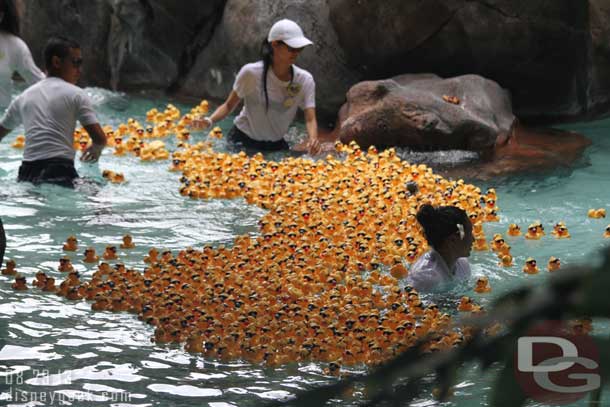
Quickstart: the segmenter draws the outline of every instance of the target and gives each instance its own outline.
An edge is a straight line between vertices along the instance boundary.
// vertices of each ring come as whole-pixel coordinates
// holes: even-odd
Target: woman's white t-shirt
[[[10,33],[0,30],[0,108],[6,107],[10,104],[13,87],[12,76],[15,71],[30,85],[46,77],[33,61],[30,51],[24,41],[18,37]]]
[[[269,103],[267,111],[262,80],[263,64],[262,60],[242,67],[236,78],[233,89],[244,102],[243,108],[234,122],[238,129],[247,134],[250,138],[260,141],[278,141],[282,139],[296,116],[297,108],[306,109],[315,107],[315,83],[310,73],[294,65],[294,74],[292,82],[288,81],[281,81],[273,72],[270,67],[267,72],[267,88]]]
[[[407,283],[419,291],[431,291],[440,288],[445,283],[456,281],[465,280],[469,278],[471,274],[471,270],[467,258],[458,258],[451,271],[445,261],[440,254],[432,249],[420,257],[412,267],[407,278]]]

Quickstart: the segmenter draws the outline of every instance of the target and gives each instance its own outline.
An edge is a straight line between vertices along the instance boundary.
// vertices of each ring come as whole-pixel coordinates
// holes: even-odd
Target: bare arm
[[[315,108],[308,108],[304,110],[306,127],[309,138],[306,144],[308,152],[312,154],[317,154],[320,150],[320,145],[318,137],[318,128],[315,110]]]
[[[218,122],[222,120],[232,113],[234,109],[238,106],[241,100],[235,91],[233,90],[229,95],[225,102],[222,104],[208,117],[211,121],[204,119],[198,119],[193,121],[193,127],[198,128],[204,129],[208,127],[212,124]]]
[[[94,162],[98,160],[101,153],[106,144],[107,139],[105,134],[98,122],[84,127],[87,132],[92,140],[92,145],[84,151],[81,157],[82,161],[90,162]]]

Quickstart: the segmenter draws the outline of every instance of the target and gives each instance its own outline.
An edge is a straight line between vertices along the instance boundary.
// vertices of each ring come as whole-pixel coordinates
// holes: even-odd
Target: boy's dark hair
[[[44,51],[44,56],[45,66],[47,70],[52,69],[52,60],[53,56],[56,56],[63,60],[63,59],[69,55],[71,49],[80,49],[80,45],[76,41],[68,39],[61,37],[51,37],[47,42]]]
[[[19,22],[18,17],[16,12],[16,8],[13,0],[0,0],[0,12],[4,12],[4,16],[0,24],[0,31],[8,32],[14,35],[19,36]]]
[[[465,211],[455,206],[444,206],[434,207],[428,204],[421,206],[416,216],[417,219],[423,228],[425,236],[428,242],[432,247],[437,248],[450,236],[458,231],[457,224],[465,225],[470,223],[470,219]]]

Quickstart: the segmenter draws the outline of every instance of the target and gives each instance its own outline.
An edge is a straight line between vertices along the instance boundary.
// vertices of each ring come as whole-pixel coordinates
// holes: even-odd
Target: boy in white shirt
[[[106,143],[106,137],[98,122],[90,100],[86,93],[76,85],[80,77],[82,61],[80,46],[75,42],[60,38],[52,38],[46,45],[44,54],[48,77],[30,87],[13,101],[0,121],[0,140],[18,125],[24,124],[26,140],[23,162],[19,170],[18,181],[26,181],[34,183],[52,183],[70,187],[78,176],[74,166],[75,151],[73,147],[73,136],[77,119],[88,133],[92,140],[92,145],[82,153],[81,160],[91,162],[97,161]]]

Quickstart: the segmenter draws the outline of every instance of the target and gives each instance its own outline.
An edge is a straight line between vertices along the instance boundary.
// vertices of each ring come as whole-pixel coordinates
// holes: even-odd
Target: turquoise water
[[[14,405],[48,405],[62,397],[73,405],[196,406],[246,406],[272,399],[280,399],[333,380],[323,375],[323,366],[314,364],[292,365],[276,369],[241,363],[220,363],[189,354],[177,347],[157,346],[149,342],[154,330],[130,314],[91,311],[88,302],[74,302],[36,290],[13,292],[8,277],[0,276],[0,319],[7,327],[0,337],[7,344],[0,352],[0,401]],[[83,184],[74,191],[48,185],[37,187],[15,181],[23,152],[9,147],[19,129],[0,142],[0,211],[8,236],[7,258],[16,259],[18,270],[31,280],[39,269],[63,281],[56,269],[65,237],[74,234],[79,238],[79,247],[94,246],[100,255],[107,244],[118,244],[124,234],[131,233],[138,248],[130,251],[119,251],[120,261],[140,271],[144,265],[142,258],[150,247],[178,250],[191,246],[230,244],[236,236],[244,234],[257,235],[257,220],[265,211],[240,200],[190,200],[179,195],[179,173],[168,172],[169,161],[145,163],[134,157],[115,157],[107,150],[97,165],[76,165],[80,174],[97,182]],[[524,230],[532,221],[541,220],[548,234],[539,242],[507,237],[516,265],[506,270],[499,266],[495,255],[490,252],[473,252],[471,260],[475,274],[486,274],[494,290],[485,297],[469,291],[458,293],[473,296],[482,304],[520,284],[543,284],[549,273],[530,276],[521,272],[525,259],[531,256],[537,259],[542,269],[551,255],[559,257],[564,265],[595,261],[606,241],[601,237],[608,221],[589,219],[586,215],[588,208],[610,208],[610,191],[604,188],[610,173],[610,120],[569,126],[594,140],[579,166],[571,172],[525,176],[476,184],[482,188],[496,187],[501,218],[500,222],[485,224],[488,239],[495,233],[505,233],[509,223],[518,223]],[[115,126],[132,116],[144,123],[144,113],[151,108],[164,108],[167,101],[120,95],[97,89],[88,89],[96,102],[101,122]],[[485,405],[492,379],[473,366],[465,370],[454,396],[447,404],[453,406]],[[403,151],[402,156],[409,160],[451,161],[469,159],[466,153],[413,155]],[[128,182],[122,185],[106,184],[100,175],[104,169],[123,172]],[[556,240],[549,235],[554,223],[564,220],[572,236],[570,240]],[[80,261],[81,250],[72,261],[85,280],[93,274],[95,268]],[[427,391],[414,405],[422,406],[434,404]],[[214,141],[216,151],[226,151],[225,140]],[[596,322],[596,333],[608,333],[607,325]],[[44,397],[47,402],[26,404]],[[191,106],[176,104],[183,112]],[[355,401],[342,400],[335,404],[350,404]],[[226,132],[231,122],[225,121],[222,126]],[[8,396],[19,397],[18,401],[9,401]],[[167,141],[171,151],[175,142]],[[197,141],[205,136],[193,135]]]

